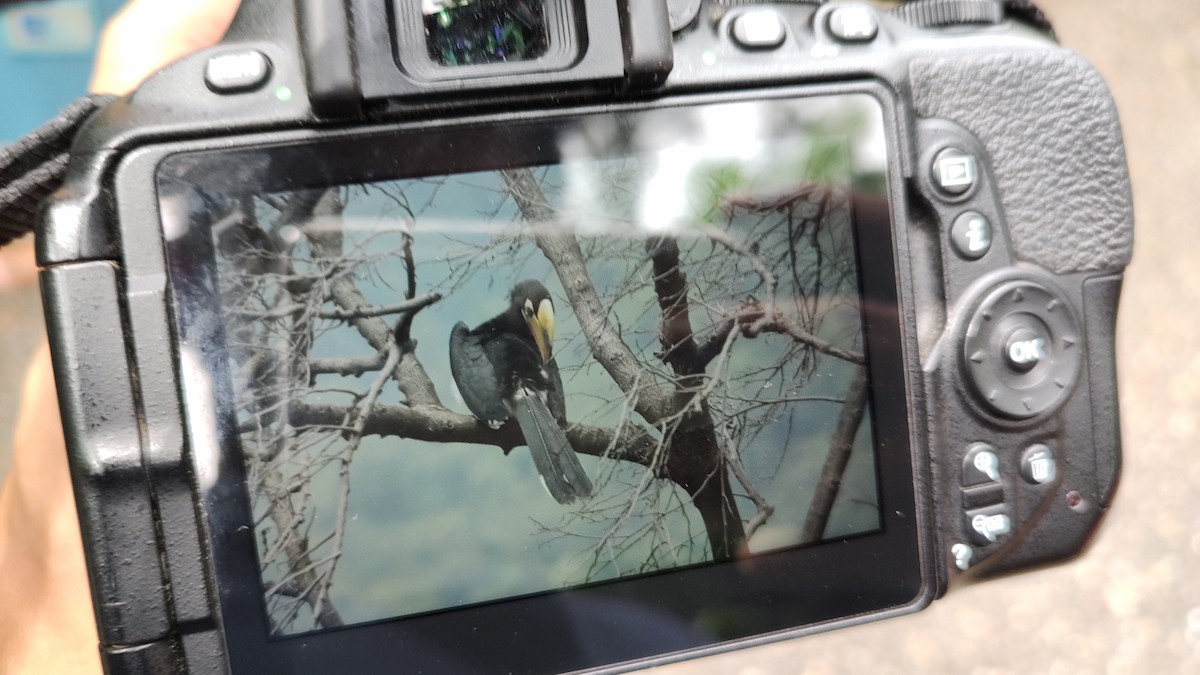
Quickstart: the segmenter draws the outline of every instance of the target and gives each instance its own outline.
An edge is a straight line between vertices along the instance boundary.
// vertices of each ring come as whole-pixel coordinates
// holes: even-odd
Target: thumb
[[[240,4],[240,0],[131,0],[107,25],[102,35],[90,90],[94,93],[125,95],[151,75],[186,55],[219,42],[227,30]]]

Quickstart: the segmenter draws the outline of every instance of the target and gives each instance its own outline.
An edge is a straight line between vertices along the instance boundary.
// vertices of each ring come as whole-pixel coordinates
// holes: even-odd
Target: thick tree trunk
[[[666,474],[689,494],[702,519],[711,546],[714,561],[725,561],[735,558],[745,539],[745,529],[734,497],[728,469],[711,424],[702,424],[698,428],[678,431],[668,447]]]

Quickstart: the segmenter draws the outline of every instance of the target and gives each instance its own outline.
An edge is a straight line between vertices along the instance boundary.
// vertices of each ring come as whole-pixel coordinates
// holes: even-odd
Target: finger
[[[78,523],[68,469],[65,442],[59,420],[56,394],[47,345],[43,345],[32,363],[25,384],[15,438],[13,464],[0,495],[0,621],[0,672],[41,672],[84,673],[99,672],[96,631]]]
[[[130,92],[148,77],[181,57],[219,42],[227,30],[240,4],[240,0],[132,0],[108,23],[102,35],[91,86],[91,92],[123,95]]]
[[[9,244],[0,249],[0,292],[27,286],[35,282],[37,277],[37,272],[32,238],[26,237]]]

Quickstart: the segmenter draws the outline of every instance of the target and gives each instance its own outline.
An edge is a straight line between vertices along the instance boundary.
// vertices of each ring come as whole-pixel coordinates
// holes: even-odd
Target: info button
[[[987,217],[980,213],[969,211],[960,215],[955,221],[951,230],[951,242],[956,252],[962,257],[968,260],[977,260],[987,254],[991,247],[993,238],[993,232],[991,224]]]

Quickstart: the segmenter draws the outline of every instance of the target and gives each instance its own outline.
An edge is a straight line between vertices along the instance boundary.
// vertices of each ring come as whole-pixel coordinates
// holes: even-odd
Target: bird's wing
[[[537,392],[524,388],[517,390],[509,400],[508,404],[513,416],[519,424],[535,465],[548,491],[560,504],[569,504],[577,499],[592,496],[593,486],[564,432],[541,397]]]
[[[560,425],[564,425],[567,419],[564,389],[560,373],[555,360],[551,359],[544,367],[551,387],[546,393],[547,403],[549,410]]]
[[[451,330],[449,352],[452,375],[456,385],[465,403],[474,416],[484,422],[503,422],[510,417],[505,407],[503,390],[495,369],[479,339],[471,335],[466,325],[459,321]]]

